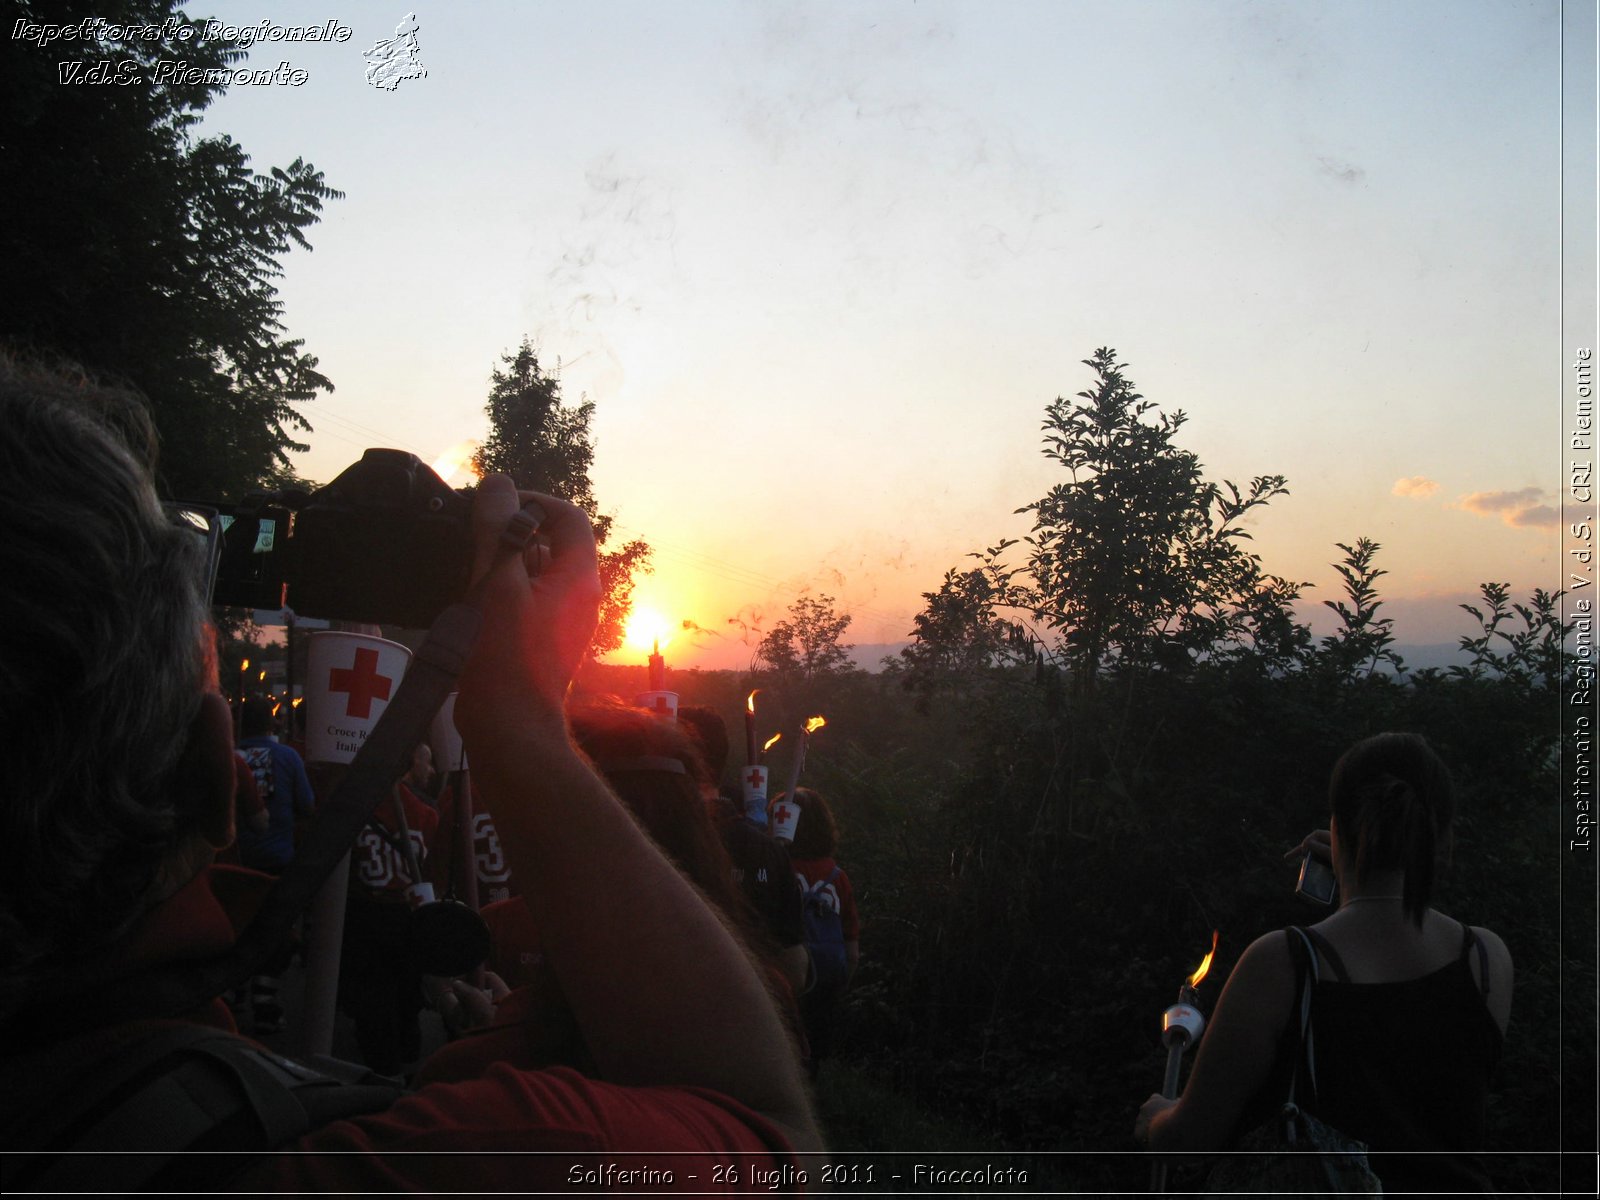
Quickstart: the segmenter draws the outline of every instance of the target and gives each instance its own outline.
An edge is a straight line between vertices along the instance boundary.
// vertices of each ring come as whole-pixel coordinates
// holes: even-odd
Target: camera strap
[[[394,696],[325,805],[319,808],[314,824],[252,922],[227,957],[198,969],[196,982],[183,990],[185,997],[199,997],[188,1006],[215,995],[250,975],[283,942],[296,918],[343,859],[385,796],[409,766],[413,749],[422,738],[464,668],[482,624],[482,614],[471,600],[448,607],[436,620],[406,671]]]
[[[411,755],[466,666],[483,624],[480,583],[438,615],[393,697],[297,849],[295,857],[269,891],[255,917],[226,955],[202,962],[166,964],[114,982],[105,970],[63,982],[73,1000],[63,1004],[61,997],[18,1014],[7,1026],[26,1029],[30,1037],[58,1035],[131,1019],[180,1017],[253,975],[285,941],[294,922],[346,855],[382,800],[410,765]],[[531,501],[510,521],[499,542],[500,555],[523,554],[544,519],[544,510]]]

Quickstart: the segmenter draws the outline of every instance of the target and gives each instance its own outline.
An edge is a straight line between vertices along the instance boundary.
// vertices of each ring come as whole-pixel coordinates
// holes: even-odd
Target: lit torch
[[[653,712],[663,720],[675,721],[678,707],[678,695],[666,689],[666,670],[661,648],[668,626],[654,610],[641,608],[635,610],[628,620],[626,639],[629,644],[641,646],[648,642],[651,648],[647,661],[648,669],[648,690],[635,697],[635,704]]]
[[[246,658],[240,663],[239,674],[238,699],[239,703],[235,723],[235,734],[236,740],[242,737],[242,722],[245,699],[245,673],[249,666],[250,659]]]
[[[749,822],[758,829],[766,829],[766,768],[762,764],[762,755],[766,753],[766,747],[778,740],[778,734],[774,733],[760,750],[755,750],[755,730],[746,723],[746,728],[750,734],[750,761],[739,778],[739,784],[744,792],[744,815]],[[750,717],[749,709],[755,708],[755,694],[753,690],[747,703],[746,718]]]
[[[741,778],[741,783],[745,817],[758,828],[766,828],[768,824],[767,801],[769,774],[768,768],[760,762],[766,750],[778,740],[781,735],[775,734],[761,749],[753,754],[751,760]],[[750,695],[753,702],[754,691]]]
[[[747,750],[747,765],[753,766],[759,764],[759,752],[757,748],[755,697],[759,689],[753,689],[747,697],[745,716],[745,727]]]
[[[763,744],[757,757],[758,764],[763,760],[767,751],[782,738],[781,732],[776,733]]]
[[[1196,969],[1180,988],[1177,1003],[1165,1010],[1162,1017],[1162,1041],[1167,1050],[1165,1075],[1161,1095],[1166,1098],[1176,1098],[1182,1058],[1188,1047],[1198,1041],[1205,1027],[1205,1019],[1198,1007],[1198,987],[1210,970],[1220,937],[1219,931],[1214,930],[1212,946]],[[1160,1162],[1153,1168],[1152,1191],[1165,1192],[1166,1163]]]
[[[787,795],[792,799],[799,782],[808,749],[810,734],[826,725],[826,721],[821,715],[810,717],[806,722],[800,736],[799,744],[796,750],[786,791]]]
[[[648,659],[649,679],[649,687],[652,692],[665,691],[665,668],[664,659],[660,653],[659,639],[654,639],[652,647],[652,651]]]

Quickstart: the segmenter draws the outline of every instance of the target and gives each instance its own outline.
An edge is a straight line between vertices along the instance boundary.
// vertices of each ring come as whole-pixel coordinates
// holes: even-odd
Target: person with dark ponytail
[[[1310,1010],[1316,1087],[1310,1088],[1300,1048],[1300,987],[1310,985],[1304,944],[1294,929],[1266,935],[1247,948],[1226,983],[1181,1099],[1151,1096],[1140,1110],[1134,1136],[1157,1150],[1223,1150],[1281,1110],[1297,1061],[1296,1104],[1370,1149],[1370,1164],[1387,1191],[1487,1191],[1491,1184],[1473,1154],[1484,1148],[1488,1088],[1510,1014],[1513,977],[1511,955],[1496,933],[1460,923],[1430,907],[1437,861],[1449,848],[1455,797],[1448,770],[1425,740],[1413,733],[1383,733],[1360,742],[1342,756],[1331,773],[1331,829],[1314,833],[1292,852],[1330,859],[1339,886],[1336,912],[1306,930],[1319,967]]]

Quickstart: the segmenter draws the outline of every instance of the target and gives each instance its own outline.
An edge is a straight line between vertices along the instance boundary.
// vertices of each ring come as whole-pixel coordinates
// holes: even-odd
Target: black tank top
[[[1402,982],[1351,984],[1335,950],[1317,933],[1308,929],[1322,963],[1311,1010],[1317,1089],[1310,1093],[1303,1071],[1298,1096],[1305,1108],[1339,1130],[1366,1143],[1373,1152],[1372,1165],[1388,1190],[1486,1191],[1490,1183],[1472,1154],[1485,1148],[1487,1091],[1501,1052],[1501,1032],[1486,1006],[1487,986],[1480,987],[1470,960],[1484,957],[1476,936],[1464,926],[1462,952],[1454,961],[1427,975]],[[1287,1091],[1298,1021],[1289,1022],[1271,1084],[1259,1099],[1279,1107]],[[1306,978],[1304,946],[1292,931],[1285,931],[1300,977]]]

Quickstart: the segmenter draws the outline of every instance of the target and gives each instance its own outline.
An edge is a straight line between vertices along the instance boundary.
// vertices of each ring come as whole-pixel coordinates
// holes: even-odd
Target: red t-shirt
[[[485,906],[480,913],[490,933],[491,951],[486,965],[513,990],[534,982],[544,957],[538,931],[524,901],[518,897]]]
[[[491,1062],[495,1039],[480,1039],[483,1057],[456,1055],[456,1065],[475,1072],[469,1079],[430,1081],[382,1113],[331,1124],[246,1172],[235,1184],[278,1193],[396,1191],[560,1194],[571,1190],[644,1194],[659,1190],[748,1194],[753,1178],[793,1180],[800,1167],[777,1130],[733,1101],[699,1088],[629,1088],[590,1080],[567,1068],[527,1070],[506,1062]]]
[[[521,1064],[530,1040],[521,1024],[494,1028],[444,1047],[423,1065],[416,1089],[385,1111],[335,1123],[310,1133],[286,1150],[264,1157],[231,1182],[231,1187],[272,1192],[418,1191],[507,1193],[579,1190],[747,1192],[753,1180],[773,1181],[772,1190],[793,1190],[800,1167],[779,1130],[743,1105],[710,1091],[689,1087],[626,1087],[590,1080],[567,1068],[539,1069]],[[131,971],[158,963],[209,958],[230,948],[273,880],[244,869],[217,867],[201,874],[148,915],[117,959]],[[199,1023],[233,1029],[227,1007],[218,999],[189,1016]],[[114,1052],[115,1031],[86,1035],[107,1039],[108,1055]],[[90,1061],[68,1051],[66,1061]]]
[[[471,790],[472,806],[471,868],[476,878],[478,904],[480,908],[518,895],[492,819],[474,785]],[[439,798],[438,831],[431,875],[441,897],[452,889],[457,898],[466,900],[462,885],[468,865],[468,853],[459,834],[459,818],[453,787],[447,787]]]
[[[439,815],[422,801],[406,786],[402,784],[395,789],[403,799],[407,831],[423,872],[421,879],[413,880],[405,858],[392,842],[370,826],[363,827],[356,839],[351,851],[351,878],[375,892],[403,893],[411,883],[427,880],[430,848],[436,843]],[[399,826],[394,797],[393,792],[378,805],[373,818],[392,838],[399,839]]]

